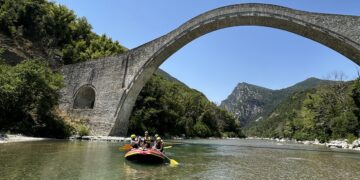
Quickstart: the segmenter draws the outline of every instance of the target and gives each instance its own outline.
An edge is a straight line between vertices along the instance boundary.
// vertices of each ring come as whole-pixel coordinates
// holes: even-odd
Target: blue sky
[[[237,84],[241,82],[246,82],[274,89],[281,89],[292,85],[309,77],[325,78],[331,73],[336,71],[345,73],[349,79],[353,79],[359,66],[340,54],[316,42],[288,32],[276,29],[254,26],[243,26],[223,29],[205,35],[193,41],[170,57],[161,67],[163,69],[189,86],[202,92],[212,101],[219,103],[229,95]],[[155,0],[151,1],[145,0],[108,0],[104,1],[96,0],[55,0],[59,3],[63,4],[74,11],[79,16],[85,16],[97,34],[106,34],[126,47],[131,49],[165,34],[179,26],[195,16],[212,9],[227,5],[252,2],[275,4],[301,10],[317,12],[353,15],[360,15],[360,1],[354,0],[289,0],[245,1],[185,0],[177,1]]]

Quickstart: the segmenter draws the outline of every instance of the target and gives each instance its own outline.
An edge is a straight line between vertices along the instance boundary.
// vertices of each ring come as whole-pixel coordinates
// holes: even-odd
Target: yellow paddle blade
[[[172,159],[170,159],[170,166],[173,167],[177,166],[179,164],[176,160]]]
[[[165,146],[164,149],[172,148],[172,146]]]
[[[123,151],[132,149],[132,146],[130,144],[126,144],[120,147],[119,148],[120,151]]]

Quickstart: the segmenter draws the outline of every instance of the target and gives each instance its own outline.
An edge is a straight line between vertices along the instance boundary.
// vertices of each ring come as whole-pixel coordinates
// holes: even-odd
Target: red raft
[[[124,157],[129,160],[134,161],[150,163],[162,163],[166,159],[164,154],[163,153],[158,151],[159,150],[151,149],[131,149],[130,151],[126,153]]]

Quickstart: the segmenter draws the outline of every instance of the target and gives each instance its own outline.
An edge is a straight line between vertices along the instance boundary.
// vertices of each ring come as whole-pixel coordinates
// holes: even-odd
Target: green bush
[[[223,138],[227,138],[238,137],[238,135],[234,132],[223,132],[222,135]]]
[[[352,134],[349,134],[346,136],[347,142],[351,144],[352,143],[356,140],[358,139],[358,137]]]
[[[207,125],[200,121],[198,121],[194,126],[194,136],[199,137],[207,137],[211,135],[211,131],[210,130],[207,126]]]
[[[78,134],[80,136],[85,136],[89,135],[89,130],[86,126],[82,125],[81,125],[79,129]]]
[[[292,138],[293,138],[299,141],[309,140],[313,140],[313,138],[310,134],[303,132],[299,131],[301,132],[295,132]]]

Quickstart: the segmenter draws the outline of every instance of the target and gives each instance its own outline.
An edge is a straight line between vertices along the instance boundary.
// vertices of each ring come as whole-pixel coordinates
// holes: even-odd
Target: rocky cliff
[[[234,113],[242,126],[246,126],[251,120],[256,120],[257,118],[261,118],[261,116],[264,112],[265,108],[270,102],[274,93],[273,90],[257,86],[246,83],[239,83],[228,97],[228,98],[221,102],[220,107],[224,108],[228,111]]]

